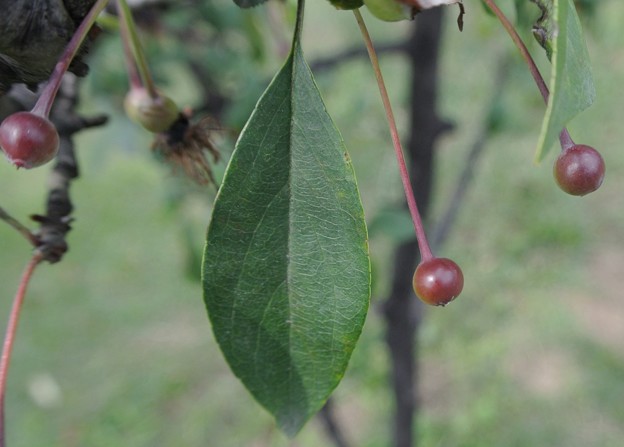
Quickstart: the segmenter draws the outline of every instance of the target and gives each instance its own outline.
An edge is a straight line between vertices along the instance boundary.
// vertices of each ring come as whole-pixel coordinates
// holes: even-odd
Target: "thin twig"
[[[318,72],[331,69],[338,65],[342,66],[343,63],[352,59],[359,59],[368,55],[367,49],[360,46],[354,46],[331,56],[314,60],[310,62],[310,67],[313,72]],[[407,52],[407,41],[401,40],[403,41],[378,44],[376,46],[376,53],[379,55],[396,53],[401,54]]]
[[[28,240],[33,247],[37,246],[38,242],[36,237],[27,227],[7,213],[1,206],[0,208],[0,220],[3,220],[17,231]]]
[[[349,447],[350,445],[347,441],[340,425],[335,416],[334,411],[333,399],[329,398],[321,410],[319,414],[325,428],[326,433],[333,441],[336,447]]]
[[[4,408],[6,389],[6,385],[9,367],[20,315],[27,288],[37,265],[44,259],[43,253],[37,250],[23,272],[16,295],[15,295],[6,330],[2,351],[0,358],[0,447],[5,447],[5,437]]]
[[[32,219],[42,224],[36,234],[39,250],[44,253],[45,260],[51,263],[59,262],[68,249],[66,237],[71,228],[73,206],[69,195],[69,191],[72,181],[78,177],[79,173],[78,166],[74,151],[73,134],[88,128],[100,126],[106,123],[107,117],[103,115],[86,118],[77,114],[76,109],[78,98],[78,79],[72,75],[65,75],[60,89],[50,116],[51,121],[55,124],[60,136],[60,146],[55,165],[51,173],[45,215],[34,215]]]

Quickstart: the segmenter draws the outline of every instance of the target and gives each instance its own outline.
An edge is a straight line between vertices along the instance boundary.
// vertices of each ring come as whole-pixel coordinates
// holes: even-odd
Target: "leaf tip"
[[[274,414],[278,428],[290,439],[293,439],[301,430],[313,414],[310,414],[298,411],[287,414],[283,415]]]

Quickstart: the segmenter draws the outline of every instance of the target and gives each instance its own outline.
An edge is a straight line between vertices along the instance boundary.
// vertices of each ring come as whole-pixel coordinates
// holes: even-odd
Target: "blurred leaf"
[[[252,51],[252,58],[258,61],[262,61],[266,55],[266,51],[265,42],[261,27],[259,23],[257,15],[253,14],[246,14],[244,17],[244,24],[243,28]]]
[[[234,0],[235,4],[242,8],[248,8],[256,6],[266,2],[268,0]]]
[[[202,253],[198,246],[196,238],[196,234],[193,230],[192,226],[183,220],[181,230],[185,261],[184,270],[187,278],[192,281],[199,281],[202,263]]]
[[[365,320],[370,294],[370,270],[365,222],[352,166],[342,139],[327,112],[296,38],[289,58],[263,95],[238,141],[216,201],[207,236],[203,269],[204,298],[215,336],[231,368],[257,400],[274,415],[280,428],[289,435],[295,435],[308,419],[320,409],[343,376]]]
[[[369,225],[369,234],[371,238],[382,235],[391,238],[393,242],[398,243],[409,241],[414,239],[414,228],[412,220],[408,210],[404,208],[393,207],[383,209],[376,214]]]
[[[572,0],[549,0],[540,2],[548,12],[538,26],[542,27],[541,36],[546,40],[542,45],[548,50],[552,46],[552,64],[550,84],[550,95],[535,156],[536,163],[542,161],[561,131],[570,120],[593,103],[595,96],[595,92],[587,48],[582,32],[581,25]]]
[[[483,0],[480,1],[482,8],[483,6],[484,11],[489,15],[493,17],[495,17],[495,15],[492,11]],[[517,1],[519,0],[515,0]]]
[[[594,18],[597,10],[600,6],[604,4],[603,2],[598,2],[595,0],[575,0],[575,4],[580,16],[584,18]]]
[[[241,87],[236,93],[232,95],[232,100],[224,112],[223,122],[231,129],[238,131],[242,130],[250,116],[259,97],[267,86],[267,81],[256,76],[249,76],[244,78],[245,83]]]
[[[508,108],[503,101],[502,96],[497,96],[494,100],[487,114],[485,119],[486,127],[489,133],[495,133],[501,131],[506,125],[509,121],[509,113]]]
[[[540,14],[540,11],[534,2],[523,0],[514,0],[514,3],[516,15],[516,23],[518,31],[521,35],[525,35],[530,32],[535,22],[538,18]],[[487,9],[493,14],[491,10]]]

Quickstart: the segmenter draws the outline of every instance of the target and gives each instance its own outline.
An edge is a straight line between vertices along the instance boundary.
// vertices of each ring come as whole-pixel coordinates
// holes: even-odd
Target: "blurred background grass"
[[[461,298],[445,309],[427,308],[421,334],[420,416],[417,429],[421,446],[620,446],[624,437],[624,274],[623,138],[621,81],[624,75],[624,4],[605,0],[586,29],[598,93],[597,103],[570,126],[574,139],[600,148],[609,168],[603,189],[581,200],[559,192],[551,177],[552,154],[541,167],[531,162],[544,106],[518,57],[502,99],[503,129],[489,139],[478,175],[471,187],[452,236],[439,254],[456,259],[463,267],[467,285]],[[40,267],[29,291],[15,349],[6,403],[9,446],[168,446],[318,446],[330,444],[316,419],[293,441],[287,441],[229,371],[213,339],[201,297],[196,260],[188,250],[188,240],[200,251],[214,193],[211,189],[178,195],[185,187],[148,154],[149,138],[127,121],[113,100],[93,82],[85,85],[84,111],[90,113],[109,111],[113,120],[108,127],[87,132],[77,140],[83,176],[73,186],[76,222],[68,240],[72,249],[61,264]],[[430,224],[440,216],[485,112],[499,55],[514,50],[500,27],[477,6],[469,4],[464,33],[456,31],[454,8],[448,11],[443,54],[441,94],[441,114],[457,126],[439,142],[436,193]],[[318,76],[319,86],[351,152],[369,222],[389,203],[401,203],[401,191],[380,102],[367,61],[359,60]],[[334,395],[338,416],[354,446],[377,447],[389,445],[392,402],[387,384],[388,358],[383,341],[383,322],[374,309],[387,290],[394,238],[382,232],[371,240],[375,283],[372,309],[345,379]],[[310,61],[360,41],[351,13],[335,13],[326,2],[309,2],[304,47]],[[42,209],[47,169],[18,172],[0,163],[1,205],[22,220]],[[6,316],[30,249],[12,229],[0,224],[0,315]],[[389,55],[382,62],[400,122],[405,122],[408,71],[400,56]],[[406,25],[375,22],[367,15],[376,42],[394,41],[407,33]],[[173,64],[167,67],[170,84],[186,102],[194,99],[193,86]],[[106,47],[92,65],[96,74],[115,59],[115,50]],[[231,152],[231,142],[223,140],[224,152]],[[278,59],[266,71],[278,69]]]

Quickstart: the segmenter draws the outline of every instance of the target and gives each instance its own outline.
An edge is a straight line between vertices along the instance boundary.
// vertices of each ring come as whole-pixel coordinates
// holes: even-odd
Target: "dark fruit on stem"
[[[603,181],[605,173],[605,163],[600,153],[590,146],[580,145],[575,145],[563,150],[558,157],[554,165],[554,176],[560,188],[569,194],[577,196],[582,196],[597,190],[601,185]]]
[[[17,167],[29,169],[40,166],[52,160],[57,154],[59,147],[59,135],[54,125],[47,119],[31,112],[17,112],[6,118],[0,125],[0,146],[8,160]]]
[[[445,258],[433,258],[428,260],[421,262],[416,269],[413,279],[413,285],[415,293],[421,300],[427,304],[438,306],[444,306],[457,297],[462,292],[464,281],[463,274],[459,266],[452,260]]]
[[[178,118],[179,112],[177,105],[171,99],[166,96],[161,94],[153,98],[145,88],[133,88],[126,96],[124,103],[125,110],[129,118],[139,124],[147,130],[154,133],[158,133],[166,131]]]

